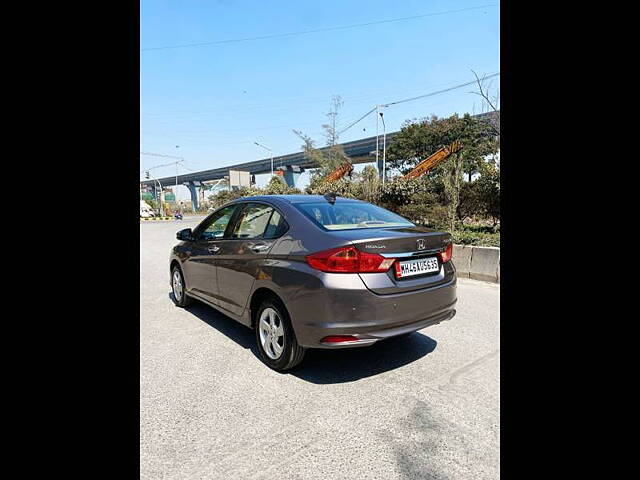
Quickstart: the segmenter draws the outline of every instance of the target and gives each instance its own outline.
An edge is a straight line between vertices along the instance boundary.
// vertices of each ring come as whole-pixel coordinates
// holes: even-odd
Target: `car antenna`
[[[336,194],[333,192],[329,192],[324,195],[325,200],[332,205],[335,204],[336,198]]]

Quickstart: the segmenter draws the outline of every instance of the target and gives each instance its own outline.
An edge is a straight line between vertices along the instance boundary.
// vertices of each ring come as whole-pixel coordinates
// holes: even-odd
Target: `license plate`
[[[400,262],[400,271],[397,277],[401,278],[429,273],[438,272],[440,268],[437,257],[428,258],[405,261]]]

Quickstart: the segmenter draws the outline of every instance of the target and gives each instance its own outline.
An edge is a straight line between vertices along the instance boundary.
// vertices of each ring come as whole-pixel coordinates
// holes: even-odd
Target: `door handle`
[[[259,253],[269,249],[269,245],[263,244],[257,244],[250,247],[253,252]]]
[[[211,253],[217,253],[220,249],[220,247],[214,245],[214,246],[209,247],[208,250]]]

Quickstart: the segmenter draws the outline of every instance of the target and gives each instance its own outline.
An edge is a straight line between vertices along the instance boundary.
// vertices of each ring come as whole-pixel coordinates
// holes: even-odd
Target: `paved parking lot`
[[[178,229],[196,226],[196,219],[164,222],[140,222],[141,275],[140,306],[140,462],[142,479],[256,479],[260,478],[307,479],[325,478],[374,479],[499,479],[499,437],[500,293],[498,285],[465,279],[458,280],[458,315],[452,320],[402,338],[363,349],[309,352],[303,364],[291,373],[279,374],[260,363],[252,331],[200,303],[186,310],[174,307],[169,295],[168,255]]]

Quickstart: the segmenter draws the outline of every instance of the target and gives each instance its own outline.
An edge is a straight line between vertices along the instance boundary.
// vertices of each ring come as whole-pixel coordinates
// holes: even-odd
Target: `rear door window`
[[[264,239],[270,239],[277,238],[284,234],[288,228],[288,225],[280,213],[276,210],[274,210],[269,221],[266,229],[264,235]]]
[[[246,205],[240,214],[235,224],[234,230],[231,238],[238,239],[248,239],[261,238],[265,232],[274,209],[268,205],[251,203]]]

